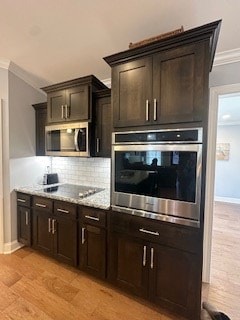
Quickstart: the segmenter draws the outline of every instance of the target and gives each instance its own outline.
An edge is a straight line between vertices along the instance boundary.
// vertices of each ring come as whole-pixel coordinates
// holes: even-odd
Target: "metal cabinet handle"
[[[149,121],[149,100],[146,100],[146,121]]]
[[[51,222],[51,218],[48,218],[48,232],[51,233],[51,227],[52,223]]]
[[[18,198],[17,201],[22,203],[26,203],[26,200]]]
[[[25,224],[28,225],[29,225],[29,218],[28,211],[25,211]]]
[[[92,220],[99,221],[100,219],[99,218],[87,215],[85,215],[85,218]]]
[[[68,105],[67,104],[63,107],[65,107],[65,119],[69,118]]]
[[[61,119],[64,119],[64,107],[65,106],[61,105]]]
[[[147,249],[145,245],[143,248],[143,265],[145,268],[146,264],[146,249]]]
[[[85,242],[85,228],[80,228],[82,229],[81,236],[81,243],[84,244]]]
[[[44,204],[42,204],[36,203],[36,206],[40,207],[45,208],[48,206]]]
[[[154,248],[151,248],[151,253],[150,266],[152,270],[154,266]]]
[[[55,234],[56,230],[55,226],[56,227],[55,225],[56,221],[55,219],[52,219],[52,234]]]
[[[99,153],[100,151],[100,139],[98,138],[96,138],[96,152]]]
[[[61,209],[62,208],[57,208],[57,211],[63,213],[68,214],[71,213],[67,210]]]
[[[158,120],[157,119],[157,99],[154,99],[154,121]]]
[[[141,228],[140,227],[139,231],[145,233],[157,236],[159,236],[159,232],[155,232]]]

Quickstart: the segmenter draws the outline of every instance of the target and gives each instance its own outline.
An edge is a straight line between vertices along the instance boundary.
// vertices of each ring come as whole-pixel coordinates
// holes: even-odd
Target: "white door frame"
[[[217,122],[218,112],[218,106],[219,96],[226,94],[228,94],[240,92],[240,83],[236,84],[214,87],[210,88],[210,98],[209,113],[208,136],[207,161],[206,178],[206,187],[205,210],[204,229],[203,252],[203,271],[202,278],[203,282],[211,283],[210,282],[211,252],[212,246],[212,232],[213,214],[214,192],[215,173],[216,153]]]
[[[4,249],[4,230],[3,207],[3,164],[3,128],[2,124],[3,124],[2,118],[3,114],[3,109],[2,111],[3,105],[1,97],[0,99],[0,253],[3,253]]]

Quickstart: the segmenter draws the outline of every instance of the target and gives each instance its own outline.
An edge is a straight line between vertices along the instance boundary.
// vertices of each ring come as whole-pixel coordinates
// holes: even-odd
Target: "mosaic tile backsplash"
[[[107,158],[95,158],[61,157],[51,157],[51,171],[58,173],[59,177],[59,182],[65,182],[75,184],[79,184],[98,187],[105,188],[110,188],[110,175],[111,159]]]

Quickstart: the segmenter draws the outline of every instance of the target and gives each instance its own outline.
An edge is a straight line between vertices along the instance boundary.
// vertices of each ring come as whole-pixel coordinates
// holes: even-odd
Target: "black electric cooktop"
[[[84,198],[104,190],[105,189],[99,188],[79,185],[65,184],[60,184],[62,185],[52,186],[47,186],[43,188],[43,192],[49,193],[60,196],[78,199]]]

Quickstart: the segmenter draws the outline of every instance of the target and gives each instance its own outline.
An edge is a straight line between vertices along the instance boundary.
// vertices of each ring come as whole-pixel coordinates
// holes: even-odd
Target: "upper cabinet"
[[[211,68],[217,41],[221,21],[218,21],[181,33],[177,35],[154,42],[106,57],[105,60],[112,68],[112,92],[113,114],[113,128],[144,126],[159,124],[170,124],[181,123],[202,122],[207,117],[208,95],[208,82],[209,72]]]
[[[35,104],[33,106],[35,110],[36,131],[36,156],[44,156],[45,154],[45,127],[47,120],[47,103],[45,102],[41,103]]]
[[[106,86],[94,76],[90,75],[85,77],[80,78],[64,82],[43,88],[42,88],[47,94],[47,119],[48,123],[62,122],[67,121],[92,121],[92,105],[93,101],[92,97],[94,92],[101,89],[106,89]]]

